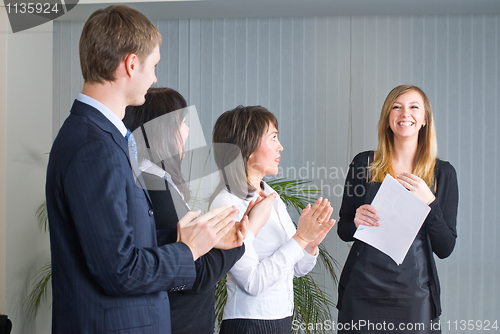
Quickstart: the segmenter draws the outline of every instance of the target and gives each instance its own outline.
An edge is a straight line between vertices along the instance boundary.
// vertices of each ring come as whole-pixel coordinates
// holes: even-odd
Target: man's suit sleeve
[[[113,143],[96,140],[87,140],[74,155],[63,178],[65,194],[87,265],[93,277],[108,294],[117,295],[150,293],[168,290],[175,287],[190,288],[196,276],[195,267],[192,255],[186,244],[178,243],[157,247],[154,221],[148,212],[149,208],[144,191],[135,185],[131,169],[125,154]]]

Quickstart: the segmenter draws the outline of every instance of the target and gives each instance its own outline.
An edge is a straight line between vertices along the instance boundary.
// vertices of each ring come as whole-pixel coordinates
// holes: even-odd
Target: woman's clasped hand
[[[409,173],[401,173],[397,178],[398,182],[402,185],[423,202],[428,205],[434,201],[435,197],[430,189],[423,179],[413,174]]]

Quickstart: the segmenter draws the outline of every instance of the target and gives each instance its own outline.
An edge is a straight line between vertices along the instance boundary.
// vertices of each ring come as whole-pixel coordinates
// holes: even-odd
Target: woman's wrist
[[[309,241],[303,237],[297,232],[296,233],[293,237],[293,238],[299,245],[304,250],[311,241]]]
[[[426,204],[429,206],[429,205],[437,198],[433,195],[431,199],[429,201],[428,200]]]
[[[248,229],[248,230],[252,232],[255,237],[257,236],[260,230],[260,228],[254,225],[249,224]]]
[[[308,244],[304,249],[306,252],[313,256],[315,256],[316,255],[318,250],[318,246],[311,246],[311,244]]]

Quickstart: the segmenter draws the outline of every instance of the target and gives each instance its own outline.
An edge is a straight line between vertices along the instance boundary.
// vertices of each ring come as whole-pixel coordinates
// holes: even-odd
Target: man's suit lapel
[[[143,189],[148,199],[152,206],[152,203],[151,199],[147,190],[147,187],[144,181],[143,176],[135,159],[130,159],[130,154],[129,156],[129,163],[131,164],[132,170],[133,171],[137,186]]]
[[[75,100],[72,108],[71,113],[85,117],[96,124],[100,128],[104,131],[110,134],[114,141],[126,155],[135,178],[138,184],[138,186],[142,188],[150,204],[152,205],[151,199],[146,189],[147,189],[135,159],[130,159],[130,154],[127,142],[115,125],[108,120],[100,111],[91,106],[76,100]]]

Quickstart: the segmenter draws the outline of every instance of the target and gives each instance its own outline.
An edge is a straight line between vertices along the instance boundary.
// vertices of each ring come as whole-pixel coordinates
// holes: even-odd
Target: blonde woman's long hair
[[[413,169],[412,173],[424,180],[430,188],[434,182],[434,170],[437,153],[437,141],[435,131],[432,107],[430,101],[421,89],[412,85],[401,85],[394,88],[388,95],[383,105],[378,125],[378,146],[373,163],[370,166],[371,182],[382,182],[387,174],[396,177],[395,173],[392,166],[392,159],[394,147],[394,135],[389,125],[389,116],[391,112],[394,101],[400,96],[410,91],[415,91],[419,93],[424,101],[425,111],[425,125],[419,129],[417,150],[413,162]]]

